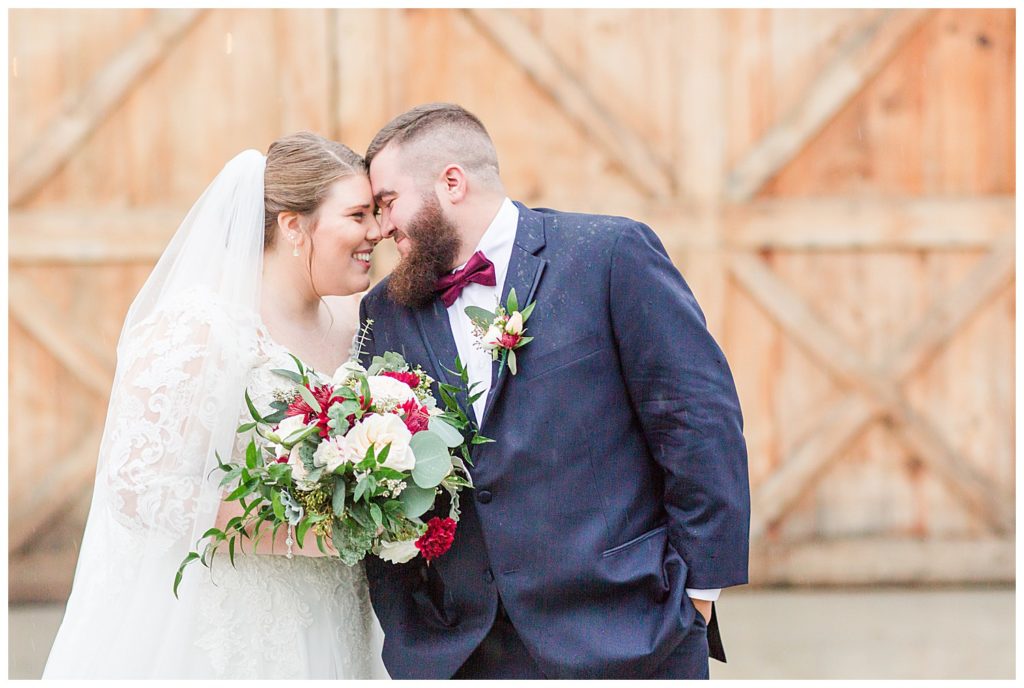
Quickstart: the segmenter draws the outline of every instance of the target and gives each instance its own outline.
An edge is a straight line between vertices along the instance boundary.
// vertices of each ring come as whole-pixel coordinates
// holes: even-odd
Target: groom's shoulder
[[[387,294],[387,283],[391,275],[385,277],[373,287],[363,296],[362,301],[365,309],[371,308],[378,309],[390,303]]]
[[[645,224],[637,220],[623,216],[566,211],[542,207],[529,209],[543,217],[545,225],[545,235],[548,242],[553,241],[575,247],[591,246],[605,248],[613,247],[624,234],[642,233],[652,231]]]
[[[587,213],[568,210],[557,210],[553,208],[529,208],[530,211],[543,216],[545,228],[556,233],[579,234],[581,230],[586,230],[587,234],[617,236],[628,228],[643,224],[638,220],[620,215],[603,215],[595,213]]]

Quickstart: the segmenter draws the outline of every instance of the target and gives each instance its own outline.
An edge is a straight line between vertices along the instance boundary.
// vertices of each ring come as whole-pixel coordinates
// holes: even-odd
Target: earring
[[[293,250],[292,255],[296,257],[300,255],[298,244],[297,243],[293,245]]]

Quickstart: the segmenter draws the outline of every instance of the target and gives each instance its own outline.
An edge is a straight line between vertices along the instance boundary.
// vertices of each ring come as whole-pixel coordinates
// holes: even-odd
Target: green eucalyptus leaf
[[[410,482],[406,486],[400,494],[398,498],[402,505],[404,515],[408,518],[417,518],[428,511],[433,505],[436,493],[434,488],[422,488]]]
[[[448,448],[455,448],[462,444],[464,440],[461,433],[447,422],[436,417],[431,417],[428,422],[428,429],[438,435]]]
[[[413,436],[410,445],[415,457],[415,465],[412,472],[412,477],[415,483],[421,487],[428,488],[436,487],[450,472],[452,468],[451,458],[445,443],[437,433],[428,430],[420,432]]]

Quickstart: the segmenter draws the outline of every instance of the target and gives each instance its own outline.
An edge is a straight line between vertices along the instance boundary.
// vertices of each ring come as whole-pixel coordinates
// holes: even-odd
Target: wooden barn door
[[[495,140],[509,194],[531,205],[631,216],[651,224],[692,286],[732,366],[744,408],[753,500],[751,581],[759,584],[1013,581],[1014,487],[1014,10],[397,10],[15,11],[10,12],[10,599],[61,599],[67,590],[88,502],[121,321],[135,292],[192,201],[231,155],[301,128],[319,131],[362,151],[382,123],[415,103],[442,100],[460,102],[483,119]],[[374,275],[386,274],[396,257],[385,245]]]

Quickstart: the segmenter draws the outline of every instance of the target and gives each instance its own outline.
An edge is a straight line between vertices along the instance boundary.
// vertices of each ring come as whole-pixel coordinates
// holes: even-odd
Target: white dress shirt
[[[485,392],[473,405],[478,423],[482,423],[491,384],[492,359],[490,354],[476,346],[472,331],[472,322],[464,312],[467,306],[476,306],[493,312],[499,304],[508,270],[518,225],[519,213],[518,209],[507,196],[473,252],[480,251],[494,264],[496,283],[493,287],[470,282],[447,310],[449,321],[460,359],[467,366],[470,383],[481,383],[476,390]],[[686,592],[690,597],[705,600],[717,600],[721,589],[700,590],[687,588]],[[519,295],[521,305],[525,303],[526,294]],[[464,269],[464,264],[457,267],[453,272]]]

